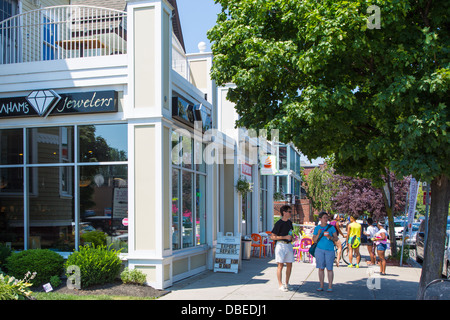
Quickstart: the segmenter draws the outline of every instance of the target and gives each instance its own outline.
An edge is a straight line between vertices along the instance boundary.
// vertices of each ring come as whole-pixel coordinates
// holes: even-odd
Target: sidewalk
[[[257,258],[253,257],[249,260],[243,260],[239,274],[207,271],[201,274],[176,283],[166,290],[171,292],[157,300],[415,300],[419,284],[421,272],[420,266],[387,266],[386,270],[387,276],[379,276],[379,266],[367,266],[364,255],[362,255],[360,269],[349,268],[342,262],[339,268],[334,267],[333,293],[315,291],[319,286],[318,273],[314,263],[294,262],[290,282],[292,290],[288,292],[279,291],[276,275],[276,263],[274,258]],[[325,288],[327,288],[327,276],[325,271]],[[283,268],[283,280],[285,275]]]

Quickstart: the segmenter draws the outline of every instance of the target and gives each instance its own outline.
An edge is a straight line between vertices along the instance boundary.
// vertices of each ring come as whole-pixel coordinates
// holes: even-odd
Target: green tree
[[[426,284],[440,276],[444,247],[445,229],[450,193],[449,179],[450,137],[447,132],[450,121],[448,102],[450,78],[450,24],[450,2],[446,0],[313,1],[309,0],[215,0],[223,7],[215,25],[208,33],[214,56],[214,62],[211,75],[218,85],[234,83],[236,87],[228,91],[228,99],[236,104],[236,109],[240,117],[236,126],[255,129],[279,129],[279,141],[292,142],[309,158],[334,156],[333,168],[340,174],[369,178],[376,184],[383,185],[382,177],[389,169],[401,177],[411,175],[421,181],[431,182],[432,203],[430,212],[429,235],[418,295],[421,299]],[[380,14],[367,10],[370,5],[376,5]],[[380,23],[380,28],[373,28],[371,22]]]
[[[329,212],[332,208],[332,201],[333,191],[335,188],[334,184],[332,180],[333,174],[330,168],[325,167],[323,168],[317,167],[310,171],[306,178],[305,183],[307,193],[310,200],[311,198],[312,206],[313,208],[320,211],[325,211]]]

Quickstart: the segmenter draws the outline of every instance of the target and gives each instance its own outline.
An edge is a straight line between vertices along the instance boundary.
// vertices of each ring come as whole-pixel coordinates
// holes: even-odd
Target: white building
[[[121,257],[127,266],[146,272],[148,285],[161,289],[171,286],[175,281],[212,268],[218,232],[247,235],[272,229],[273,224],[272,177],[261,175],[257,162],[250,160],[251,149],[269,151],[270,145],[233,128],[236,115],[232,104],[225,99],[226,88],[217,88],[209,76],[213,54],[204,52],[185,54],[176,0],[117,1],[0,0],[0,242],[16,250],[48,248],[67,256],[82,244],[95,241],[96,230],[107,234],[107,243],[122,250]],[[254,190],[243,200],[235,187],[239,176],[246,176],[254,185]],[[246,150],[242,156],[245,162],[241,164],[239,150]],[[210,128],[217,129],[212,136]]]

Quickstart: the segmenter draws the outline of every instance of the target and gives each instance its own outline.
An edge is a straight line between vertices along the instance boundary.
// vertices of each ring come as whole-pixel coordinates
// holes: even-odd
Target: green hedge
[[[18,252],[14,252],[7,258],[6,267],[7,274],[16,278],[17,279],[22,279],[29,272],[33,273],[36,272],[36,277],[30,281],[34,287],[35,286],[50,282],[51,277],[56,275],[57,276],[61,275],[63,271],[64,261],[63,257],[56,252],[46,249],[30,249]]]
[[[97,284],[103,284],[113,282],[116,277],[118,277],[122,263],[118,255],[121,250],[117,251],[113,249],[109,249],[105,246],[80,246],[78,251],[73,252],[68,258],[65,264],[66,271],[69,266],[75,265],[80,268],[81,278],[81,287],[84,288]]]

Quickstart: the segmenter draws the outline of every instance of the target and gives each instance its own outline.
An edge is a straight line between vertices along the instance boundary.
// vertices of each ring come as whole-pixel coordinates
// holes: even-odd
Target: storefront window
[[[29,248],[34,249],[51,249],[57,251],[71,251],[75,248],[74,225],[75,221],[74,216],[74,201],[73,194],[66,193],[62,188],[64,183],[61,172],[67,171],[66,183],[73,181],[73,167],[66,168],[55,166],[50,167],[38,167],[28,168],[29,204]]]
[[[201,245],[206,243],[206,164],[202,161],[201,156],[205,146],[188,136],[187,132],[174,130],[172,134],[172,164],[173,166],[172,175],[172,249],[174,250]]]
[[[289,193],[289,191],[287,187],[287,177],[285,176],[278,176],[279,182],[279,192],[285,193]]]
[[[0,168],[0,243],[9,247],[14,250],[22,250],[24,247],[24,216],[23,193],[23,168]]]
[[[23,129],[7,129],[5,130],[0,130],[0,165],[23,164]]]
[[[205,232],[206,228],[206,196],[205,198],[206,190],[206,176],[202,175],[196,175],[196,245],[206,244],[206,236]]]
[[[182,187],[183,185],[182,194],[182,239],[183,243],[182,247],[184,248],[193,246],[194,244],[193,235],[194,237],[193,222],[193,198],[192,194],[193,180],[193,174],[184,170],[182,173]]]
[[[31,164],[62,163],[73,162],[73,127],[45,127],[43,128],[35,128],[27,129],[28,157],[28,163]]]
[[[286,170],[287,168],[287,153],[286,146],[281,147],[280,145],[279,150],[279,170]]]
[[[173,250],[180,249],[180,233],[179,229],[180,213],[180,173],[179,175],[180,170],[174,169],[172,171],[172,246]]]
[[[24,129],[5,129],[0,131],[0,243],[8,246],[15,250],[35,248],[46,248],[57,251],[70,252],[74,250],[77,243],[96,242],[100,238],[105,245],[111,244],[117,249],[122,248],[122,252],[127,252],[128,230],[124,218],[128,217],[127,160],[127,124],[45,127],[26,129],[26,137],[24,146]],[[27,161],[24,163],[24,150],[28,150]],[[79,235],[75,227],[78,221]],[[74,148],[77,139],[78,151]],[[25,194],[27,198],[27,206],[25,206]],[[100,231],[95,234],[90,231]],[[114,165],[107,162],[114,161]]]
[[[104,165],[102,166],[84,166],[80,167],[80,177],[83,177],[79,184],[80,186],[80,225],[79,229],[80,235],[81,245],[88,243],[111,245],[116,249],[122,249],[122,252],[128,252],[128,229],[126,221],[123,220],[128,217],[128,198],[127,165]]]
[[[184,135],[182,135],[182,153],[183,157],[182,160],[182,164],[184,168],[190,169],[192,168],[193,160],[193,151],[192,153],[193,145],[193,139]]]
[[[242,195],[242,224],[243,222],[242,229],[246,232],[249,236],[252,232],[252,218],[251,220],[252,214],[252,194],[253,193],[249,192],[245,195]]]
[[[268,192],[267,189],[267,185],[268,177],[264,175],[260,175],[260,198],[259,196],[260,204],[260,210],[259,223],[258,230],[261,231],[266,231],[267,221],[266,222],[267,212],[267,196]]]
[[[127,126],[122,124],[112,124],[108,125],[98,125],[78,126],[79,143],[79,162],[94,162],[117,161],[127,161]]]

